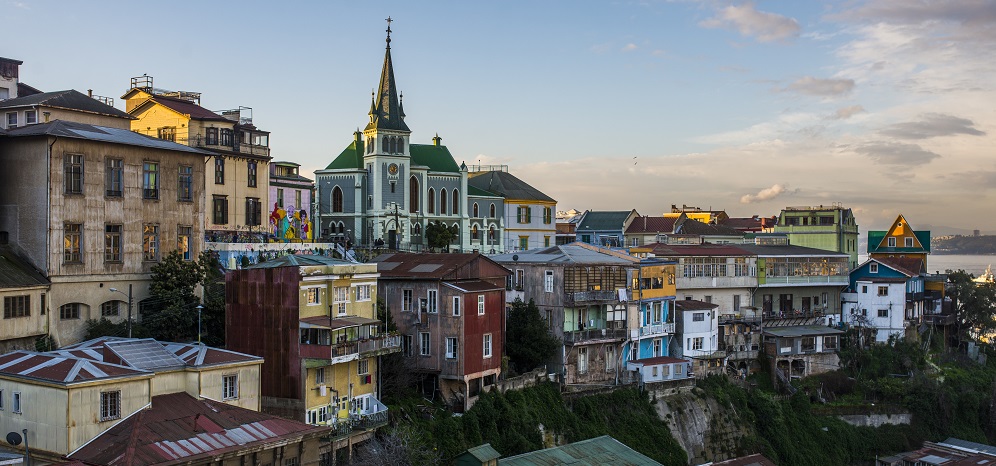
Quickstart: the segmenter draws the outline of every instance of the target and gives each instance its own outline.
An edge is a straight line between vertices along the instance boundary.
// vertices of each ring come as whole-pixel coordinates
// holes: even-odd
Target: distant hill
[[[932,253],[939,254],[991,255],[996,254],[996,235],[988,235],[986,236],[954,236],[936,237],[932,239]]]

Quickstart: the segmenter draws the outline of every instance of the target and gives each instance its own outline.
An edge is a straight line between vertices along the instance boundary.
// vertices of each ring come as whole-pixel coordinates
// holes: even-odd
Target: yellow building
[[[252,410],[260,409],[259,377],[262,358],[194,344],[163,343],[150,339],[131,339],[105,337],[45,353],[17,351],[0,356],[0,428],[20,432],[26,428],[32,454],[53,461],[77,449],[130,415],[149,406],[153,396],[184,392],[196,398],[212,400]]]
[[[122,97],[126,103],[126,110],[132,116],[131,129],[138,133],[210,151],[213,155],[206,161],[204,207],[206,214],[204,219],[206,236],[213,241],[228,242],[236,232],[258,239],[269,231],[269,224],[263,215],[269,213],[269,164],[271,160],[269,145],[269,132],[260,130],[252,124],[252,108],[245,107],[217,112],[206,109],[200,105],[200,94],[186,91],[167,91],[154,88],[152,77],[143,76],[131,79],[131,88]]]
[[[684,214],[688,218],[708,224],[716,225],[730,218],[723,210],[714,211],[712,210],[704,210],[698,207],[693,207],[684,205],[680,208],[673,204],[670,212],[665,212],[661,215],[666,218],[676,218]]]

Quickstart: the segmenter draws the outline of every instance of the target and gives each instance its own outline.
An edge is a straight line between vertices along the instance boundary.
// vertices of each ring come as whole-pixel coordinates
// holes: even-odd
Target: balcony
[[[658,323],[640,327],[638,330],[638,337],[651,336],[673,334],[675,330],[675,323]]]
[[[365,357],[369,357],[382,355],[401,351],[401,339],[400,335],[382,335],[382,336],[359,341],[357,345],[359,353]]]
[[[400,351],[401,339],[399,335],[388,334],[365,339],[342,342],[333,345],[301,343],[300,348],[300,357],[308,359],[319,359],[326,360],[333,364],[351,361],[358,358],[361,354],[365,357],[381,355]]]
[[[602,340],[625,339],[627,333],[626,329],[587,329],[589,330],[571,331],[564,332],[564,344],[576,344],[585,342]]]
[[[850,283],[848,275],[832,275],[828,276],[820,275],[814,276],[767,276],[760,280],[759,286],[796,285],[823,284],[837,286],[846,286]]]
[[[619,293],[615,290],[608,291],[591,291],[571,292],[565,293],[565,304],[571,304],[612,301],[618,301]]]
[[[364,411],[350,412],[347,418],[338,419],[333,418],[326,422],[332,429],[331,435],[332,439],[339,439],[347,437],[357,431],[362,431],[375,429],[387,425],[388,421],[388,409],[385,405],[375,398],[371,398],[370,403],[370,408]]]

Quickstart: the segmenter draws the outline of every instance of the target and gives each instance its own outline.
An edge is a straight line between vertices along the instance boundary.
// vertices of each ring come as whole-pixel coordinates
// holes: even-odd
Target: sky
[[[939,233],[996,234],[996,59],[996,2],[990,0],[672,1],[194,2],[144,3],[0,0],[7,40],[0,44],[0,56],[22,60],[21,81],[47,92],[72,88],[114,98],[119,109],[131,77],[149,74],[158,88],[202,92],[202,105],[213,110],[252,106],[255,126],[271,132],[271,156],[301,164],[303,175],[325,167],[367,122],[371,91],[377,85],[384,55],[386,18],[392,17],[392,59],[414,143],[428,144],[437,133],[459,163],[508,165],[510,172],[559,201],[558,209],[630,210],[657,216],[675,204],[727,211],[731,216],[776,215],[783,207],[840,204],[853,210],[862,229],[886,229],[901,212],[914,227]]]

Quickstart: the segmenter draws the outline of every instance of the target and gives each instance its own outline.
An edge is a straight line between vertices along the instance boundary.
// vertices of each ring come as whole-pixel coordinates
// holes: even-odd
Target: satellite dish
[[[512,260],[515,262],[517,262],[519,258],[520,257],[516,254],[512,256]]]
[[[22,441],[21,435],[16,432],[9,432],[6,436],[6,442],[13,446],[18,446]]]

